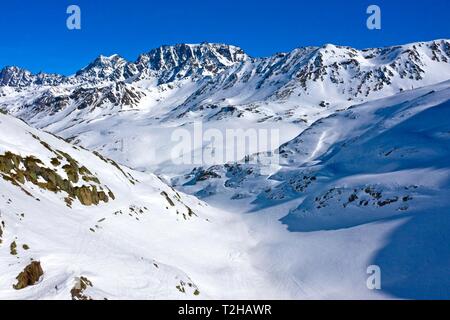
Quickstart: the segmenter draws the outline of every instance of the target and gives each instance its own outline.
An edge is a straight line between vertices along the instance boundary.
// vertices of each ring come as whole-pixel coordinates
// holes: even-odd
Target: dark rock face
[[[33,261],[27,266],[25,268],[17,277],[17,284],[13,285],[13,289],[19,290],[23,289],[29,286],[35,285],[40,279],[43,274],[44,274],[43,270],[39,261]]]
[[[13,67],[7,67],[3,68],[0,72],[0,85],[5,86],[7,85],[12,86],[26,86],[32,83],[32,75],[29,71],[16,67],[11,66]]]
[[[30,114],[38,114],[42,112],[48,113],[50,115],[56,114],[58,112],[64,109],[68,106],[69,102],[69,97],[63,95],[59,96],[54,95],[51,91],[47,91],[40,96],[35,99],[32,103],[24,105],[23,109],[30,110]]]
[[[48,90],[31,101],[21,107],[21,110],[25,112],[24,120],[27,120],[37,115],[44,115],[52,116],[65,109],[73,105],[75,110],[92,110],[96,108],[107,109],[117,108],[120,110],[123,106],[133,107],[139,104],[142,98],[146,96],[144,92],[134,87],[121,82],[117,82],[103,87],[86,87],[82,86],[75,89],[67,94],[54,93],[52,90]]]
[[[140,63],[146,62],[151,70],[159,71],[160,77],[160,83],[166,83],[171,81],[189,76],[199,78],[210,73],[214,75],[227,68],[232,64],[241,62],[248,58],[242,49],[235,47],[222,44],[217,44],[203,43],[199,45],[180,44],[173,46],[165,46],[152,50],[147,54],[140,57]]]
[[[80,110],[88,108],[91,109],[98,107],[102,108],[109,105],[114,107],[131,106],[136,106],[145,95],[144,93],[130,86],[128,86],[122,82],[119,82],[114,84],[100,88],[87,88],[81,87],[72,92],[69,98],[77,105],[77,109]]]

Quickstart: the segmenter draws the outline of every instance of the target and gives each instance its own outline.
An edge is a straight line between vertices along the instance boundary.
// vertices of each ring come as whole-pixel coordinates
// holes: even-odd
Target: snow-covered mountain
[[[117,55],[107,57],[101,56],[71,77],[41,74],[33,75],[27,71],[14,67],[5,68],[0,74],[0,107],[32,125],[76,142],[89,149],[98,151],[130,167],[171,174],[163,164],[169,159],[170,142],[167,138],[173,130],[181,127],[191,130],[193,121],[202,121],[206,128],[254,128],[283,127],[280,138],[282,143],[289,141],[318,119],[354,105],[447,80],[450,73],[450,42],[446,39],[378,49],[357,50],[351,48],[331,45],[295,49],[288,53],[281,53],[265,58],[252,58],[237,47],[219,44],[209,44],[164,46],[143,54],[134,62],[129,62]],[[128,156],[127,146],[132,149],[152,150],[151,154],[159,154],[157,159],[136,154],[132,157]],[[254,152],[268,150],[257,148]]]
[[[92,298],[169,298],[356,298],[448,298],[450,179],[449,152],[450,40],[438,40],[391,47],[361,50],[333,45],[301,48],[264,58],[253,58],[238,47],[220,44],[163,46],[141,55],[132,63],[117,55],[99,57],[72,76],[37,74],[12,66],[0,71],[0,110],[27,122],[32,128],[8,115],[0,115],[0,141],[3,197],[2,216],[3,256],[8,266],[0,281],[0,297],[69,298],[75,281]],[[229,129],[279,130],[278,145],[249,144],[245,157],[209,165],[194,162],[178,165],[172,152],[180,142],[171,138],[174,132],[185,129],[193,135],[200,122],[204,131],[211,129],[224,133]],[[19,272],[38,273],[45,273],[38,284],[18,291],[12,287]],[[383,273],[382,290],[368,290],[366,267],[379,265]],[[193,159],[216,150],[212,143],[198,144],[184,146]],[[279,163],[268,165],[250,161],[270,153],[279,155]],[[150,268],[152,263],[164,267],[161,273]],[[73,246],[73,239],[81,239],[79,245]],[[125,275],[117,284],[117,274]],[[43,230],[63,230],[49,233]],[[41,263],[32,265],[30,259]]]

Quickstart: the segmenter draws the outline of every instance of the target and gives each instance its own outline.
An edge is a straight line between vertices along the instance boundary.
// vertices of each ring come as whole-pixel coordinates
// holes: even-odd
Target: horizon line
[[[253,59],[266,59],[279,54],[286,54],[298,49],[314,48],[317,49],[323,48],[330,45],[340,48],[350,48],[359,51],[382,49],[400,46],[405,46],[422,43],[429,43],[439,41],[445,41],[450,42],[450,38],[436,38],[438,39],[422,40],[398,44],[370,47],[359,48],[346,45],[331,43],[324,43],[321,45],[317,45],[297,46],[288,51],[279,51],[267,56],[253,56],[247,53],[245,49],[238,45],[219,42],[211,42],[205,41],[197,43],[184,43],[164,44],[160,45],[138,55],[136,59],[128,59],[119,53],[114,53],[110,55],[106,55],[100,54],[83,67],[78,69],[73,73],[67,75],[67,74],[55,72],[46,72],[44,71],[34,72],[27,68],[17,65],[9,64],[0,66],[0,72],[8,68],[17,68],[30,73],[34,76],[42,74],[49,75],[55,75],[69,78],[77,75],[76,73],[84,69],[97,59],[101,57],[110,58],[117,55],[128,63],[136,63],[140,56],[158,49],[166,47],[174,47],[182,45],[190,46],[213,45],[220,45],[237,48],[243,50],[244,54]]]

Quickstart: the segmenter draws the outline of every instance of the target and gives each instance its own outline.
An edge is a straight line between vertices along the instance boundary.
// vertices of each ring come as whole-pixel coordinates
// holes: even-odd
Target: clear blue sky
[[[359,48],[388,45],[441,38],[450,38],[450,0],[413,1],[409,0],[270,0],[171,0],[167,1],[137,0],[27,0],[2,0],[0,4],[0,67],[7,65],[17,65],[35,72],[43,71],[71,74],[87,64],[100,54],[108,55],[117,53],[130,60],[135,60],[139,54],[164,44],[211,42],[219,42],[237,45],[253,56],[265,56],[303,46],[330,43],[353,46]],[[378,4],[382,10],[382,31],[369,31],[366,27],[366,7],[371,4]],[[66,28],[66,7],[71,4],[79,5],[82,12],[82,30],[71,31]]]

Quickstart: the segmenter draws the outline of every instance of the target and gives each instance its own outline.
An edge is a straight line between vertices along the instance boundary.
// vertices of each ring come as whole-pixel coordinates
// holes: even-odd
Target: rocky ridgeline
[[[30,196],[34,197],[26,187],[26,183],[30,183],[42,189],[56,193],[66,193],[65,201],[69,208],[72,204],[73,200],[77,199],[81,204],[86,206],[99,204],[101,202],[107,202],[111,199],[115,199],[113,192],[106,187],[102,185],[98,178],[86,167],[80,164],[68,154],[59,150],[55,150],[45,142],[40,140],[36,135],[32,137],[39,141],[41,145],[54,154],[54,157],[50,159],[52,167],[46,166],[42,160],[32,155],[24,156],[8,151],[0,156],[0,174],[3,179],[21,188],[21,190]]]
[[[325,81],[336,86],[345,84],[349,94],[355,96],[368,94],[367,89],[379,91],[396,76],[402,79],[421,80],[428,63],[448,63],[450,58],[450,43],[447,39],[391,47],[361,50],[341,46],[327,45],[320,47],[308,47],[295,49],[288,53],[279,53],[266,58],[251,58],[240,48],[230,45],[206,43],[193,45],[181,44],[156,48],[147,53],[141,54],[135,62],[128,61],[116,54],[109,57],[99,56],[91,63],[71,76],[41,73],[33,74],[27,70],[15,66],[3,68],[0,72],[0,86],[21,87],[34,86],[85,85],[97,85],[107,82],[124,82],[131,83],[138,80],[147,79],[157,80],[158,85],[189,78],[194,81],[210,79],[212,85],[218,90],[222,90],[247,83],[257,89],[266,86],[275,86],[274,96],[285,98],[293,88],[299,86],[305,90],[309,88],[310,82]]]

